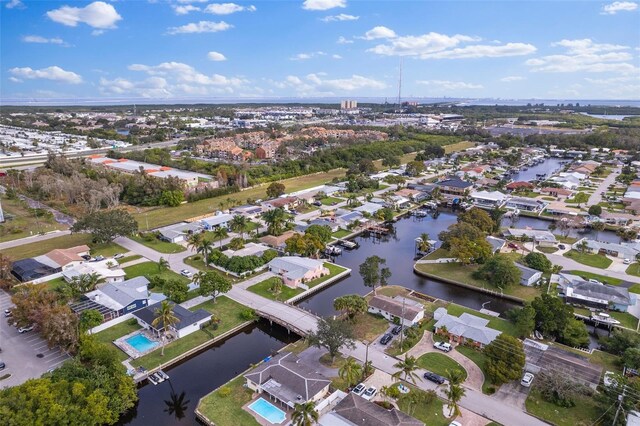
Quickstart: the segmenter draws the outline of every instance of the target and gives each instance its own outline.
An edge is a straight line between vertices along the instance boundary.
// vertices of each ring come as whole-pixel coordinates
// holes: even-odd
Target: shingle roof
[[[371,426],[424,426],[424,423],[400,411],[395,408],[388,410],[378,405],[352,393],[350,393],[337,404],[333,411],[333,413],[345,419],[354,425]]]
[[[522,279],[527,280],[528,280],[535,275],[541,272],[537,270],[521,264],[516,262],[515,266],[519,268],[522,273]]]
[[[172,326],[178,330],[179,330],[211,316],[211,313],[202,309],[193,312],[179,305],[172,303],[174,316],[178,318],[179,322]],[[139,318],[150,326],[156,317],[156,311],[159,306],[152,305],[133,313],[133,315]]]
[[[570,297],[582,296],[582,298],[601,299],[615,304],[628,305],[632,303],[628,289],[617,286],[613,286],[593,283],[586,281],[579,281],[577,282],[572,282],[566,286],[565,294]]]
[[[445,179],[436,183],[436,185],[441,186],[454,187],[464,189],[469,187],[472,186],[472,183],[468,182],[456,177],[452,177],[452,178]]]
[[[434,313],[434,317],[437,321],[433,328],[438,329],[442,327],[446,327],[449,333],[479,342],[486,345],[492,342],[501,332],[497,330],[487,327],[489,320],[466,313],[464,313],[458,317],[448,314],[445,308],[438,308]]]
[[[403,316],[403,303],[386,296],[382,296],[378,295],[373,297],[369,302],[369,306],[383,310],[397,317],[412,321],[413,321],[422,310],[416,306],[413,306],[405,303]]]

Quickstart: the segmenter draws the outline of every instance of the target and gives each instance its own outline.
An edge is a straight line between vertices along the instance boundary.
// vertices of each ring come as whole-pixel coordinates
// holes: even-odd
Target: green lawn
[[[63,277],[58,277],[58,278],[51,280],[41,284],[42,285],[46,285],[49,290],[54,290],[56,289],[65,283],[65,281]]]
[[[460,364],[451,358],[443,354],[432,352],[423,355],[418,358],[418,365],[422,368],[435,373],[444,377],[448,377],[447,370],[450,371],[457,369],[463,372],[464,380],[467,378],[467,372]]]
[[[344,199],[333,197],[326,197],[320,200],[323,205],[327,206],[331,206],[339,203],[345,201]]]
[[[535,386],[530,393],[526,401],[526,408],[528,412],[553,424],[559,426],[585,426],[592,425],[602,414],[606,408],[601,407],[594,398],[585,396],[578,398],[574,407],[567,408],[558,406],[542,399],[539,392],[535,391]]]
[[[336,238],[343,238],[351,234],[353,231],[342,229],[341,229],[331,234]]]
[[[487,356],[481,351],[468,346],[459,345],[454,349],[471,360],[481,369],[484,375],[485,379],[482,388],[483,393],[490,394],[489,389],[495,386],[487,378],[486,368]]]
[[[339,274],[346,270],[346,268],[328,262],[324,262],[324,266],[330,270],[330,274],[322,277],[320,277],[306,283],[309,288],[311,288],[328,280]]]
[[[616,286],[621,284],[623,280],[615,278],[593,273],[584,271],[571,270],[569,271],[562,271],[567,273],[579,276],[586,280],[595,279],[603,283]]]
[[[92,256],[96,256],[101,255],[105,257],[111,257],[116,254],[121,253],[125,253],[129,251],[116,243],[110,242],[112,243],[98,244],[89,244],[90,248],[91,248],[90,252]]]
[[[67,226],[57,223],[53,217],[45,217],[40,213],[36,216],[31,209],[29,209],[25,202],[15,199],[11,200],[4,196],[0,197],[3,210],[7,221],[0,225],[0,242],[10,241],[56,230],[63,230],[68,228]]]
[[[118,259],[118,261],[120,265],[142,258],[142,256],[138,255],[132,255],[130,256],[126,256],[122,258]]]
[[[168,269],[163,271],[160,271],[156,262],[148,261],[124,268],[127,279],[139,276],[144,276],[148,278],[151,276],[159,276],[168,280],[175,279],[187,283],[191,283],[190,279],[174,272]]]
[[[630,265],[629,266],[626,270],[626,273],[633,276],[640,277],[640,263],[638,262],[637,262]]]
[[[205,270],[206,266],[203,259],[203,255],[197,254],[199,255],[194,255],[186,258],[184,259],[184,263],[195,268],[199,270]]]
[[[397,401],[399,409],[407,414],[412,416],[430,426],[445,426],[449,425],[453,418],[448,419],[443,414],[443,401],[436,397],[431,403],[427,404],[423,403],[415,404],[409,408],[408,404],[403,400]],[[405,383],[402,384],[409,387],[411,392],[425,393],[426,392],[412,385]],[[394,384],[395,387],[398,384]]]
[[[156,238],[150,241],[148,241],[141,237],[137,236],[132,236],[131,239],[152,249],[158,252],[166,254],[178,253],[187,250],[184,246],[174,243],[166,242]]]
[[[551,254],[554,253],[559,250],[558,248],[554,247],[548,247],[536,246],[536,250],[547,254]]]
[[[630,293],[631,292],[640,294],[640,284],[635,284],[629,288]]]
[[[459,151],[462,151],[475,146],[475,143],[470,141],[463,141],[448,145],[444,145],[445,153],[447,154]]]
[[[380,316],[373,315],[369,313],[363,313],[355,316],[353,323],[353,330],[355,339],[361,341],[365,340],[369,342],[372,342],[380,336],[389,328],[390,324],[387,320]]]
[[[220,335],[244,322],[240,315],[246,308],[238,303],[224,296],[217,298],[216,304],[211,300],[190,309],[192,312],[201,308],[213,313],[214,317],[220,320],[217,329],[211,326],[207,327],[206,331],[199,330],[182,338],[167,344],[165,348],[165,355],[162,357],[160,348],[142,357],[132,361],[132,365],[136,366],[143,366],[148,369],[154,368],[210,340],[214,337]]]
[[[451,256],[448,250],[442,248],[438,248],[424,257],[423,258],[423,259],[428,260],[435,260],[443,258],[447,258],[451,257]]]
[[[586,253],[582,253],[576,250],[570,250],[562,255],[573,260],[579,263],[589,266],[598,268],[605,269],[611,265],[612,260],[603,255]]]
[[[123,336],[133,332],[142,328],[135,319],[131,319],[124,322],[108,328],[94,335],[97,340],[103,343],[108,344],[112,344],[113,341]],[[130,357],[126,353],[119,349],[117,351],[119,357],[122,362]]]
[[[77,233],[75,234],[65,235],[58,237],[44,240],[22,245],[5,250],[2,250],[13,260],[18,260],[29,257],[33,257],[45,254],[54,249],[67,248],[90,243],[91,241],[91,235],[84,233]]]
[[[223,386],[232,390],[228,396],[221,395],[219,390],[212,392],[201,399],[198,408],[201,413],[216,426],[235,426],[239,425],[256,426],[260,425],[255,418],[242,408],[246,404],[253,398],[253,392],[249,389],[244,387],[245,380],[241,375]]]
[[[274,300],[285,301],[305,291],[301,288],[291,288],[283,284],[282,285],[280,293],[274,294],[271,290],[273,283],[277,281],[281,281],[281,279],[277,277],[272,277],[252,286],[247,289],[252,292],[268,299]]]

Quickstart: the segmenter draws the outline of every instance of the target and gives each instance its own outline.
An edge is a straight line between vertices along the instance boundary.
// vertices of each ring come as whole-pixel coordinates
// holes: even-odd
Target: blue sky
[[[640,7],[632,1],[405,1],[303,0],[214,2],[205,0],[148,0],[103,2],[2,0],[0,14],[0,96],[4,99],[58,98],[147,99],[242,97],[396,97],[399,64],[403,65],[403,96],[430,97],[570,98],[575,99],[640,99]]]

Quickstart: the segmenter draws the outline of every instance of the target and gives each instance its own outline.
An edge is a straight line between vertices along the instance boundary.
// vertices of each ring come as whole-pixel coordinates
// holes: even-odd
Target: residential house
[[[444,197],[453,200],[463,198],[467,196],[470,189],[473,186],[472,183],[465,181],[457,177],[453,177],[444,179],[435,183],[440,189],[440,194]]]
[[[414,189],[404,188],[397,191],[396,190],[395,195],[409,199],[413,202],[418,203],[423,201],[427,199],[428,195],[421,191]]]
[[[535,187],[535,185],[529,182],[523,181],[517,181],[509,183],[504,188],[508,191],[529,190],[533,190]]]
[[[281,197],[266,201],[261,204],[269,210],[273,209],[280,208],[287,210],[293,209],[299,205],[299,198],[294,196],[289,196],[287,197]]]
[[[490,208],[501,207],[505,201],[508,197],[504,194],[498,191],[472,191],[469,195],[473,204],[479,207]]]
[[[186,241],[190,235],[202,232],[203,228],[202,225],[196,222],[184,222],[157,229],[160,239],[167,242],[176,243]]]
[[[505,246],[506,242],[504,239],[502,239],[495,237],[491,236],[487,236],[486,239],[491,245],[492,247],[492,253],[494,254],[500,252],[503,247]]]
[[[481,188],[484,187],[489,188],[493,188],[497,186],[500,182],[501,181],[495,179],[489,178],[480,178],[475,182],[476,186]]]
[[[563,202],[559,201],[552,201],[548,203],[546,209],[545,207],[545,212],[555,216],[578,216],[583,214],[582,212],[578,212],[575,208],[569,207]]]
[[[109,283],[121,282],[125,280],[125,274],[124,270],[118,267],[118,262],[113,259],[104,259],[106,260],[98,261],[86,262],[75,266],[75,267],[62,271],[62,276],[65,281],[71,282],[75,276],[97,274],[100,278],[100,280]]]
[[[335,406],[333,410],[318,419],[318,426],[424,426],[424,423],[408,415],[394,407],[388,410],[373,402],[366,400],[360,396],[349,393]]]
[[[396,195],[393,195],[388,198],[388,200],[385,204],[387,207],[400,210],[403,209],[408,208],[411,202],[411,200],[405,197]]]
[[[38,258],[27,258],[25,259],[19,260],[12,263],[11,274],[21,282],[29,282],[61,271],[60,267],[55,266],[39,261]]]
[[[360,211],[355,211],[347,213],[341,215],[336,218],[336,222],[340,224],[345,229],[349,226],[353,224],[359,224],[366,220],[363,215]]]
[[[199,220],[200,224],[205,230],[210,231],[220,227],[228,229],[230,223],[234,216],[230,214],[225,214],[218,211],[215,215]]]
[[[328,393],[331,381],[317,371],[315,367],[310,366],[291,352],[282,352],[254,368],[244,376],[247,388],[259,394],[266,394],[272,400],[280,403],[280,405],[292,410],[296,405],[311,402],[317,403]]]
[[[465,312],[458,317],[448,314],[446,308],[440,307],[434,313],[434,318],[437,322],[434,326],[435,333],[448,336],[450,342],[461,344],[466,343],[481,348],[492,342],[501,332],[487,326],[489,320]]]
[[[532,286],[539,282],[542,277],[542,272],[538,270],[529,267],[516,262],[515,265],[521,271],[521,275],[520,284],[524,286]]]
[[[147,306],[149,294],[148,287],[149,282],[147,278],[143,276],[139,276],[122,282],[114,283],[109,283],[102,285],[97,289],[85,294],[86,298],[115,312],[118,316],[137,311]]]
[[[512,197],[506,201],[505,207],[509,209],[516,210],[520,210],[534,212],[541,212],[546,206],[548,204],[541,200],[531,198],[523,197]]]
[[[199,309],[195,311],[191,311],[177,304],[172,304],[173,315],[179,320],[174,325],[168,326],[168,332],[176,338],[181,338],[201,329],[204,324],[211,320],[213,314],[203,309]],[[153,327],[153,322],[157,317],[157,306],[152,305],[134,312],[133,315],[141,326],[157,334],[163,333],[165,328],[160,325]]]
[[[248,205],[242,205],[244,206],[233,207],[229,211],[235,215],[241,215],[246,217],[249,219],[254,219],[258,217],[262,214],[263,210],[262,206]]]
[[[269,235],[258,238],[260,242],[266,245],[277,249],[282,248],[285,244],[286,240],[293,236],[295,232],[290,230],[285,232],[279,236]]]
[[[637,296],[624,287],[595,283],[579,279],[559,284],[558,288],[560,297],[564,299],[565,303],[582,305],[587,307],[605,310],[610,309],[623,312],[627,312],[629,306],[634,306],[637,300]]]
[[[565,199],[569,197],[573,194],[573,191],[563,188],[547,187],[545,187],[540,189],[540,193],[543,194],[558,198]]]
[[[82,245],[65,249],[55,249],[44,255],[54,264],[58,265],[63,270],[72,268],[87,261],[81,256],[88,256],[90,252],[90,248],[86,245]]]
[[[284,256],[275,258],[268,263],[269,271],[279,276],[283,279],[284,284],[292,288],[295,288],[302,284],[306,283],[312,280],[329,274],[331,272],[324,265],[323,261],[295,256]]]
[[[505,237],[511,237],[520,240],[526,239],[527,240],[535,241],[536,245],[544,247],[555,247],[558,242],[554,234],[549,231],[545,230],[527,229],[509,228],[505,229],[503,233]]]
[[[410,327],[420,322],[424,317],[424,306],[418,302],[413,301],[409,299],[401,298],[397,299],[382,295],[376,295],[371,298],[368,303],[369,305],[368,312],[381,315],[389,321],[395,322],[397,318],[404,326]]]
[[[310,221],[309,220],[308,226],[314,225],[323,226],[328,226],[331,230],[331,232],[335,232],[339,230],[341,226],[340,224],[335,218],[331,219],[320,217],[322,218],[317,218]]]
[[[353,209],[356,211],[362,213],[366,213],[370,215],[374,215],[377,211],[385,207],[384,206],[376,203],[369,202],[366,202],[359,206]]]
[[[599,241],[583,238],[573,244],[572,248],[579,251],[585,250],[589,253],[606,255],[626,259],[635,259],[636,255],[640,254],[640,243],[624,243],[626,242],[616,243]]]

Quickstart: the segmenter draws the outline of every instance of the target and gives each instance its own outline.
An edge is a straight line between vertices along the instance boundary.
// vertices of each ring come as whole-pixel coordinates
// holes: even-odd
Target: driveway
[[[408,354],[417,358],[423,354],[433,352],[448,356],[460,364],[467,371],[467,378],[464,385],[476,390],[481,391],[484,380],[484,375],[480,368],[470,359],[455,350],[448,352],[444,352],[434,348],[433,345],[432,333],[427,331],[426,331],[420,341],[408,353]]]
[[[302,360],[308,365],[312,367],[317,372],[329,378],[338,377],[338,369],[328,367],[319,362],[320,357],[328,353],[328,349],[313,347],[309,347],[300,353],[298,357]]]
[[[516,381],[502,385],[496,393],[492,397],[512,406],[520,409],[526,411],[525,403],[530,389],[523,386],[518,382]]]

